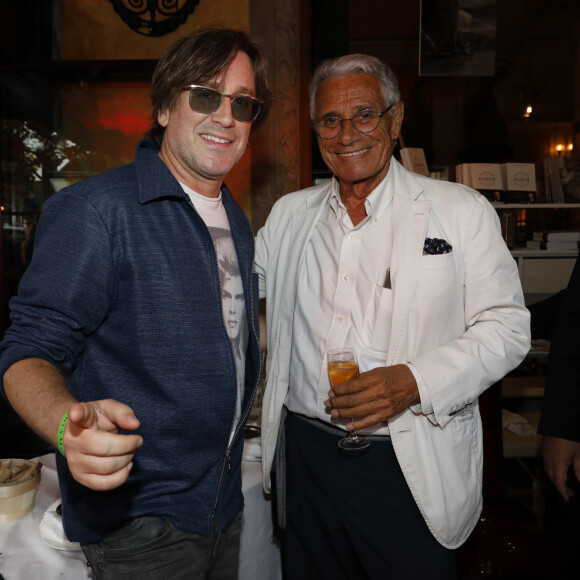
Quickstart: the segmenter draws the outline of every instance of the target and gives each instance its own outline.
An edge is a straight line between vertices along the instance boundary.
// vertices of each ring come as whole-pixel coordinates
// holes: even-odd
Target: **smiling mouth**
[[[344,153],[338,153],[339,158],[340,157],[353,157],[364,154],[365,153],[370,150],[370,146],[369,148],[362,149],[354,152]]]
[[[207,134],[201,134],[201,137],[206,140],[221,144],[227,144],[232,142],[232,141],[222,138]]]

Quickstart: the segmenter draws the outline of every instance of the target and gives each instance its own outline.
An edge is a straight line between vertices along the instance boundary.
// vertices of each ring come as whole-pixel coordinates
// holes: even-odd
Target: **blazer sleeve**
[[[438,302],[429,302],[423,296],[421,313],[425,323],[415,332],[416,336],[425,336],[430,332],[432,345],[425,344],[421,350],[411,354],[410,361],[418,370],[426,384],[433,406],[434,418],[439,426],[445,426],[455,415],[468,406],[491,385],[499,380],[519,364],[530,350],[530,315],[525,307],[521,284],[516,265],[501,235],[495,209],[481,196],[471,196],[469,214],[457,207],[448,212],[440,211],[441,219],[449,217],[466,224],[458,226],[461,233],[451,238],[457,267],[453,293],[438,294]],[[446,313],[443,323],[433,323],[442,307]]]

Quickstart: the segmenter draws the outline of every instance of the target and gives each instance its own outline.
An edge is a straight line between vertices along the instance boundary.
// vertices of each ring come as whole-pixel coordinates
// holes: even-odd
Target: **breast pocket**
[[[453,253],[446,254],[421,256],[420,269],[414,294],[409,313],[409,328],[414,341],[413,346],[415,352],[432,347],[442,336],[448,336],[452,329],[457,329],[459,315],[463,298],[463,285],[458,283]]]
[[[455,264],[453,252],[448,254],[428,255],[422,256],[420,264],[420,270],[417,290],[418,298],[430,297],[434,298],[438,296],[444,297],[454,285],[455,281]]]
[[[421,270],[442,269],[453,267],[454,263],[454,255],[453,252],[451,252],[444,254],[422,255],[421,262],[420,266]]]
[[[388,348],[392,319],[392,309],[393,303],[392,290],[376,285],[374,285],[366,309],[361,336],[364,343],[373,350],[386,353]]]

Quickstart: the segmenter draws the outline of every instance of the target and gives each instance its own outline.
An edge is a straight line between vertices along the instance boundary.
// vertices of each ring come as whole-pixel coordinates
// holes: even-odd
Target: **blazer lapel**
[[[411,304],[414,297],[419,274],[424,242],[428,230],[431,201],[426,200],[416,201],[416,197],[421,193],[415,180],[410,180],[398,170],[396,176],[403,179],[397,179],[395,193],[393,201],[393,248],[391,260],[391,280],[393,295],[393,313],[387,360],[388,366],[407,359],[408,355],[407,351],[397,352],[407,343],[402,341],[406,331]]]
[[[281,308],[282,317],[290,336],[293,322],[294,308],[299,269],[303,259],[308,242],[325,207],[330,194],[331,189],[330,184],[309,196],[303,206],[296,211],[292,218],[290,233],[287,237],[284,284],[291,284],[292,288],[285,288]]]

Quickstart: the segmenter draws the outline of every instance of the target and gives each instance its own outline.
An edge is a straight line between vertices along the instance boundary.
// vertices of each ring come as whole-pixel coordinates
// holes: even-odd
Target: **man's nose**
[[[219,107],[211,116],[213,120],[219,123],[223,126],[229,127],[234,125],[235,121],[232,111],[232,99],[226,96],[223,96]]]
[[[360,134],[356,128],[352,119],[343,119],[342,124],[342,129],[337,139],[342,143],[347,144],[351,143],[357,140]]]

